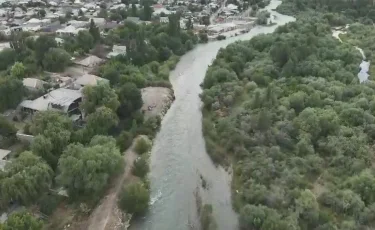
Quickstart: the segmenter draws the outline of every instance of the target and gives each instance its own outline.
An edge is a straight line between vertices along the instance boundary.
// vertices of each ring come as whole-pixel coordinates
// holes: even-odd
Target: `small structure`
[[[59,88],[48,93],[32,101],[28,100],[23,101],[20,105],[21,109],[26,112],[33,113],[39,111],[45,111],[49,110],[58,111],[71,115],[76,113],[80,113],[79,110],[79,104],[82,100],[82,94],[80,91],[63,88]]]
[[[43,89],[43,85],[46,83],[44,81],[34,78],[24,78],[23,81],[23,85],[28,89],[32,91],[36,91],[42,89]]]
[[[108,83],[110,82],[106,79],[99,77],[95,75],[90,74],[86,74],[78,78],[77,79],[74,83],[74,88],[79,89],[83,87],[88,85],[95,86],[99,84],[100,82],[104,83]]]
[[[115,57],[119,55],[126,55],[127,50],[126,47],[127,46],[124,46],[114,45],[112,49],[112,52],[111,52],[107,54],[107,58]]]
[[[0,149],[0,170],[4,170],[4,168],[7,162],[8,162],[9,156],[9,155],[11,152],[10,150]]]
[[[86,67],[93,67],[98,65],[102,63],[103,61],[104,60],[96,56],[92,55],[89,56],[82,60],[75,62],[76,64]]]
[[[78,35],[79,31],[83,31],[88,29],[82,28],[75,28],[75,27],[71,25],[66,27],[65,28],[56,30],[56,33],[59,35],[74,36]]]

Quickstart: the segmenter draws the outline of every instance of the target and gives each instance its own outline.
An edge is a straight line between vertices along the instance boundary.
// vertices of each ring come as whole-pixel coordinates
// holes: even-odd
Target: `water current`
[[[199,189],[203,202],[212,204],[216,221],[220,230],[232,230],[237,229],[237,214],[233,211],[231,201],[231,175],[222,168],[214,165],[206,152],[204,139],[202,133],[202,124],[201,101],[198,95],[202,92],[200,85],[204,78],[207,68],[212,62],[220,48],[225,47],[229,44],[239,40],[247,40],[257,35],[265,33],[271,33],[279,26],[295,20],[293,17],[282,15],[273,10],[282,2],[273,0],[266,8],[271,14],[272,21],[276,24],[269,26],[256,26],[248,33],[218,41],[200,45],[182,57],[175,70],[171,73],[170,78],[174,91],[176,99],[163,119],[161,129],[156,138],[153,147],[151,157],[151,170],[149,179],[151,183],[151,203],[149,212],[144,218],[133,223],[131,229],[148,230],[184,230],[191,229],[190,225],[198,223],[197,211],[194,193],[201,184],[200,174],[208,182],[208,189]]]

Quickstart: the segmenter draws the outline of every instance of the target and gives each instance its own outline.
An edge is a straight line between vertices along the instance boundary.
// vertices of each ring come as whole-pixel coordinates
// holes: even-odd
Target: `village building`
[[[75,114],[80,113],[79,108],[79,104],[82,100],[82,95],[81,91],[77,90],[73,90],[64,88],[59,88],[48,93],[34,100],[27,100],[23,101],[20,105],[21,110],[28,113],[34,113],[40,111],[49,111],[47,110],[57,111],[71,115]]]

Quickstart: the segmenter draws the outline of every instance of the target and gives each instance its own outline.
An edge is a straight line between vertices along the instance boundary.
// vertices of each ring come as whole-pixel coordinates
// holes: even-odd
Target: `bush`
[[[141,154],[148,152],[150,150],[151,146],[150,143],[144,138],[142,137],[137,140],[137,141],[134,149],[136,153]]]
[[[213,211],[212,205],[208,204],[205,204],[200,214],[200,220],[202,228],[202,230],[213,230],[217,229],[217,225],[214,218],[213,217],[212,213]]]
[[[52,214],[55,209],[56,209],[60,202],[60,200],[58,196],[54,195],[45,194],[38,200],[38,204],[41,212],[46,215],[48,215]]]
[[[120,133],[120,134],[117,138],[116,143],[117,141],[117,146],[119,147],[121,152],[123,152],[127,150],[132,144],[133,139],[133,135],[129,132],[128,131],[124,131]]]
[[[132,170],[133,175],[138,176],[136,177],[144,178],[146,176],[149,171],[149,166],[147,160],[143,155],[142,157],[138,157],[134,162],[134,164]]]
[[[137,183],[130,184],[125,187],[124,188],[120,194],[119,205],[120,208],[127,213],[135,215],[140,215],[146,212],[148,208],[150,199],[150,191],[145,187],[143,183],[139,182],[135,182]]]

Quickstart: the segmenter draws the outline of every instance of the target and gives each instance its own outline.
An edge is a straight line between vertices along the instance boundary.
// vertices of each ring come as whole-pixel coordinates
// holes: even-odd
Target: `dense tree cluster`
[[[7,219],[4,224],[0,224],[0,229],[3,230],[39,230],[43,229],[43,225],[42,221],[39,220],[30,214],[25,211],[20,211],[22,212],[16,212],[11,214]]]
[[[117,148],[115,139],[107,136],[94,136],[88,146],[84,146],[81,144],[70,144],[64,151],[59,160],[57,182],[67,188],[70,196],[73,197],[79,197],[94,198],[101,194],[105,188],[110,178],[123,167],[123,161],[119,149]]]
[[[257,36],[250,40],[229,45],[226,49],[220,50],[215,61],[209,68],[203,84],[204,91],[201,96],[204,103],[204,110],[203,128],[208,152],[216,162],[224,162],[228,159],[234,159],[234,170],[233,183],[235,208],[240,212],[240,229],[260,229],[264,230],[277,229],[361,229],[372,228],[375,212],[373,156],[372,156],[375,125],[375,84],[371,81],[360,84],[356,76],[361,59],[360,53],[347,43],[341,43],[331,35],[330,21],[325,18],[311,16],[297,20],[277,29],[274,34]]]
[[[306,11],[315,11],[331,13],[329,16],[332,19],[336,19],[333,21],[343,23],[347,22],[351,20],[358,20],[366,24],[372,24],[375,20],[375,6],[374,1],[370,0],[347,1],[343,0],[331,0],[327,1],[323,0],[316,0],[312,1],[306,0],[286,0],[278,7],[278,11],[284,14],[294,15]]]
[[[4,171],[0,171],[0,206],[6,207],[10,201],[20,202],[23,204],[29,204],[39,197],[41,192],[46,191],[51,185],[53,176],[53,172],[49,165],[44,162],[41,157],[36,156],[30,152],[22,152],[19,157],[7,164]]]

